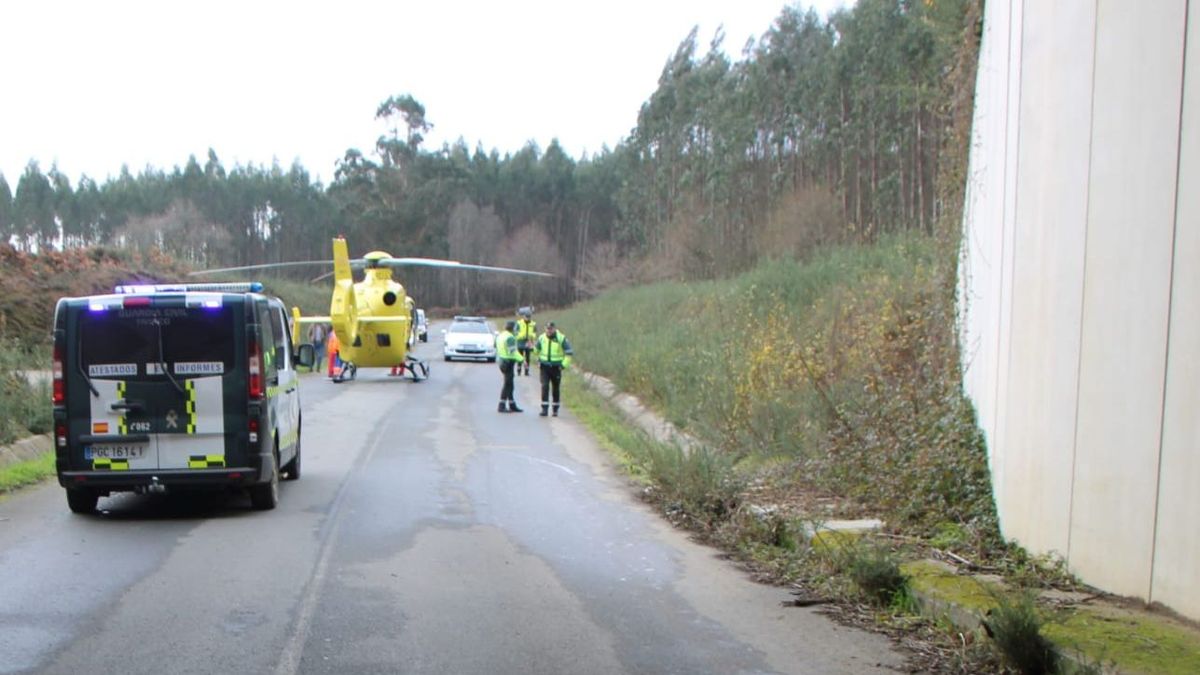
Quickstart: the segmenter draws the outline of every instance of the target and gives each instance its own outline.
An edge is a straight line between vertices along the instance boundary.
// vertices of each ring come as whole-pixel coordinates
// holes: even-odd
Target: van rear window
[[[198,375],[232,371],[235,346],[232,307],[217,308],[160,308],[154,307],[119,309],[95,312],[84,309],[79,319],[79,353],[83,370],[97,377],[157,374],[160,362],[165,364],[173,375]]]

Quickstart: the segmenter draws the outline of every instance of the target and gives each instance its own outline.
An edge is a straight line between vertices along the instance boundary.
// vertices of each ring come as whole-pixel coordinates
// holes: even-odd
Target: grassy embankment
[[[946,262],[954,258],[933,237],[911,232],[869,244],[831,248],[804,261],[770,261],[739,277],[721,281],[661,284],[616,291],[547,318],[555,318],[576,344],[580,367],[613,379],[622,390],[634,393],[705,446],[691,455],[653,442],[618,419],[602,398],[582,392],[575,381],[571,395],[581,415],[647,484],[668,515],[732,549],[778,580],[815,581],[828,566],[812,566],[812,548],[801,544],[814,526],[831,519],[877,517],[890,533],[951,548],[962,554],[989,557],[1004,548],[999,536],[985,452],[970,405],[961,392]]]

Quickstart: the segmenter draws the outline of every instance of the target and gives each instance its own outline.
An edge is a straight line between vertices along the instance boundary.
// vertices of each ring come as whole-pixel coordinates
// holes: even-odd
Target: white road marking
[[[551,466],[564,472],[571,476],[575,476],[576,472],[565,466],[543,459],[521,453],[505,450],[498,450],[501,452],[525,459],[529,461]]]

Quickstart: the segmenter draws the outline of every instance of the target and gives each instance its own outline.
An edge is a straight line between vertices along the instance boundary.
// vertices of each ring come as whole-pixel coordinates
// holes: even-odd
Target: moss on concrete
[[[972,610],[981,615],[997,605],[994,595],[998,587],[991,583],[972,576],[959,575],[951,568],[929,560],[921,560],[902,564],[901,569],[910,579],[910,583],[915,590],[931,594],[942,600],[960,605]]]
[[[1043,634],[1070,654],[1073,650],[1083,654],[1086,660],[1102,664],[1115,664],[1119,671],[1150,674],[1165,673],[1200,673],[1200,633],[1166,617],[1109,606],[1087,606],[1065,611],[1062,615],[1052,618],[1042,629]]]
[[[862,537],[862,532],[850,530],[840,530],[820,529],[811,535],[810,542],[814,549],[830,553],[844,550],[855,545]]]
[[[1167,617],[1108,605],[1086,605],[1047,614],[1041,632],[1069,657],[1087,664],[1113,666],[1120,672],[1153,674],[1164,673],[1200,673],[1200,632]],[[934,561],[923,560],[903,564],[901,569],[909,578],[910,586],[923,612],[939,618],[947,618],[961,628],[974,629],[988,611],[998,605],[995,594],[1004,588],[999,581],[958,574],[950,567]]]

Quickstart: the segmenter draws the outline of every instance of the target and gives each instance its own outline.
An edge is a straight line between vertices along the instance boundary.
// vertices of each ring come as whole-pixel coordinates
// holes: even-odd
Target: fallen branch
[[[950,551],[934,548],[933,550],[938,554],[946,557],[972,570],[979,569],[979,566],[971,561]]]
[[[781,601],[781,606],[790,607],[806,607],[823,604],[827,604],[834,601],[830,598],[796,598],[796,599]]]

